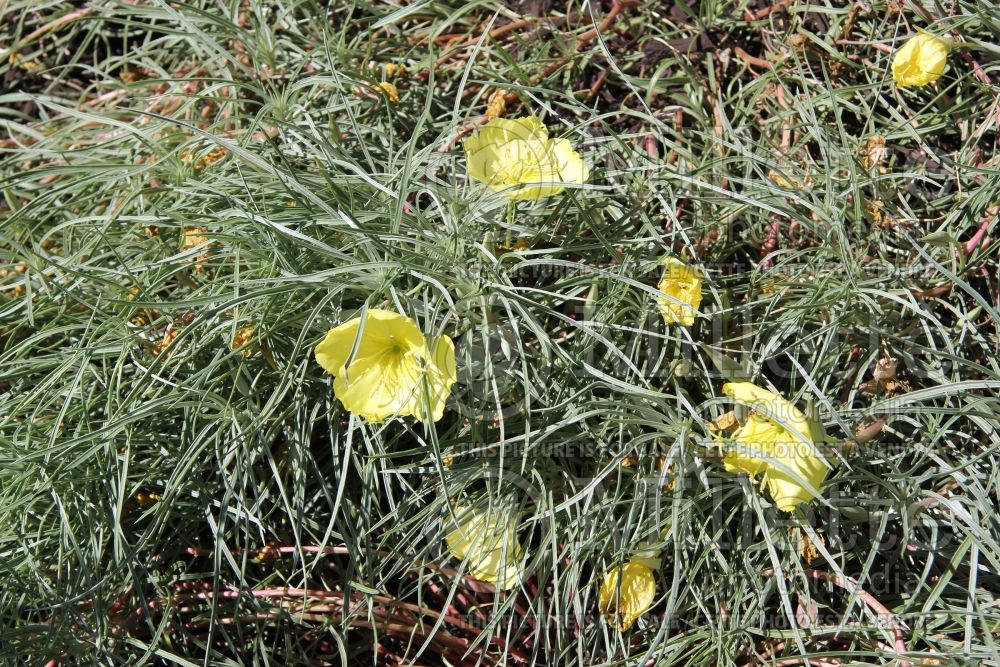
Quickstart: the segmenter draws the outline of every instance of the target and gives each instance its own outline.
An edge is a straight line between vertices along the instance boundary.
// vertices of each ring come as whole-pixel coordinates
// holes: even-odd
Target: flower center
[[[505,165],[497,174],[497,179],[501,184],[510,185],[538,180],[537,175],[537,165],[528,160],[521,160]]]

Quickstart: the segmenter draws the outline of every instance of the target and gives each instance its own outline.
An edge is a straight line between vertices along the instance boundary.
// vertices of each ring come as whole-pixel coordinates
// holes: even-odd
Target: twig
[[[600,34],[608,30],[619,15],[628,5],[632,4],[632,0],[616,0],[606,16],[597,27],[589,30],[578,37],[574,53],[579,52],[583,46]],[[549,65],[539,74],[532,78],[532,83],[537,84],[569,63],[572,57],[561,59]],[[513,91],[506,96],[507,103],[514,103],[517,99],[517,94]]]
[[[588,94],[585,100],[590,101],[595,97],[603,86],[608,76],[608,70],[602,70],[599,74],[595,82],[588,90]]]
[[[736,46],[733,50],[734,54],[749,65],[772,70],[774,69],[774,65],[767,60],[752,56],[740,47]]]
[[[965,245],[964,250],[966,255],[971,255],[981,244],[984,251],[990,242],[990,238],[986,235],[989,228],[1000,212],[1000,206],[994,206],[986,212],[982,220],[978,229],[970,240]]]
[[[12,46],[9,50],[14,54],[30,43],[50,32],[66,24],[89,15],[94,11],[94,7],[87,7],[75,11],[58,18],[40,27]]]
[[[765,18],[771,14],[786,10],[789,6],[793,4],[795,0],[779,0],[779,2],[752,13],[746,8],[744,12],[744,20],[749,21],[759,20]]]
[[[496,39],[506,34],[523,28],[530,27],[543,19],[540,17],[533,17],[520,20],[491,30],[488,36],[491,39]],[[454,45],[451,50],[440,57],[435,62],[434,67],[436,68],[458,57],[464,50],[476,44],[481,38],[477,36],[467,40],[463,43]],[[435,41],[459,40],[466,35],[447,34],[438,36]],[[422,82],[429,78],[431,70],[428,68],[414,75],[414,80]],[[548,20],[557,21],[569,24],[573,16],[568,14],[563,17],[553,17]]]
[[[574,51],[578,52],[585,44],[602,32],[606,31],[625,8],[632,3],[632,0],[617,0],[596,29],[592,29],[579,36]],[[456,132],[456,133],[437,149],[438,152],[448,152],[461,139],[489,120],[489,116],[481,115],[464,123]],[[549,65],[540,73],[532,78],[532,84],[536,85],[569,62],[571,58],[563,58]],[[506,104],[514,104],[518,99],[517,92],[511,91],[504,97]],[[606,72],[602,72],[603,78],[599,77],[598,81],[591,90],[599,89],[606,77]]]
[[[489,116],[483,114],[465,122],[462,126],[437,149],[437,152],[442,153],[448,152],[461,140],[470,134],[478,127],[485,124],[489,121]]]
[[[881,417],[871,424],[860,429],[856,432],[855,437],[859,443],[864,444],[870,441],[882,432],[887,424],[887,418]]]
[[[895,644],[894,649],[898,656],[904,656],[907,651],[902,631],[897,616],[894,614],[871,594],[861,588],[858,582],[852,578],[814,569],[805,569],[803,575],[835,585],[855,595],[867,605],[885,621],[886,625],[892,632]],[[900,658],[899,667],[911,667],[910,661]],[[774,569],[769,569],[762,572],[762,576],[769,577],[774,575]],[[774,664],[798,664],[803,661],[798,657],[795,662],[771,663]]]
[[[787,153],[790,149],[792,141],[792,133],[790,125],[786,119],[782,119],[781,126],[781,140],[780,149],[782,154]],[[785,98],[784,88],[779,82],[776,86],[776,99],[780,107],[785,111],[790,111],[790,108]]]
[[[911,289],[911,293],[915,298],[922,299],[927,299],[938,298],[947,294],[953,289],[953,285],[950,282],[943,285],[924,290]]]

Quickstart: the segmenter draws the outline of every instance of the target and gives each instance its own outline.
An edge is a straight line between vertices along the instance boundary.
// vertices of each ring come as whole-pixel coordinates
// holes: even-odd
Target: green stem
[[[507,228],[505,242],[505,247],[509,249],[513,247],[512,240],[512,228],[516,218],[516,213],[517,207],[516,202],[512,201],[507,204],[506,217]]]

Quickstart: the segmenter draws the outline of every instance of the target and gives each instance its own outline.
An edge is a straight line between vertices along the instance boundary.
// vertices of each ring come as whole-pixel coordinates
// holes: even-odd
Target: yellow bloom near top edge
[[[734,382],[723,385],[722,392],[737,402],[753,409],[748,418],[732,436],[733,445],[722,461],[729,472],[745,472],[753,477],[760,476],[777,508],[789,512],[801,503],[810,501],[818,496],[819,490],[829,471],[829,467],[816,450],[816,439],[822,439],[821,430],[808,419],[805,414],[781,396],[748,382]]]
[[[702,300],[702,277],[696,269],[675,258],[671,257],[665,260],[664,273],[657,287],[660,291],[665,293],[669,298],[658,297],[657,302],[659,310],[667,324],[679,324],[683,326],[692,326],[696,319],[698,308]]]
[[[500,192],[513,201],[534,200],[559,194],[565,189],[565,183],[582,184],[588,179],[589,169],[567,139],[550,139],[546,128],[535,115],[516,119],[493,118],[475,134],[463,142],[467,160],[468,173],[471,178],[484,183],[493,191]]]
[[[938,80],[945,70],[951,46],[950,41],[922,32],[907,40],[896,53],[892,62],[892,76],[898,87],[917,87],[930,84]]]
[[[364,322],[358,317],[329,330],[325,338],[315,348],[316,361],[334,377],[334,393],[347,409],[369,421],[378,421],[394,416],[412,416],[422,420],[426,415],[435,422],[442,417],[446,401],[457,378],[454,345],[448,336],[440,336],[433,344],[426,339],[415,322],[410,318],[390,311],[368,309]],[[429,407],[429,414],[425,415],[425,406]],[[357,350],[351,356],[357,341]]]
[[[493,584],[501,590],[509,590],[515,587],[521,576],[521,563],[524,553],[516,535],[516,524],[514,520],[502,521],[500,516],[473,508],[456,507],[454,511],[456,519],[452,522],[455,527],[445,538],[446,545],[453,556],[467,562],[466,572],[472,579]]]
[[[611,569],[605,574],[599,590],[599,610],[607,623],[621,632],[628,630],[652,605],[656,596],[656,583],[653,570],[647,565],[636,560],[631,560],[624,564]]]

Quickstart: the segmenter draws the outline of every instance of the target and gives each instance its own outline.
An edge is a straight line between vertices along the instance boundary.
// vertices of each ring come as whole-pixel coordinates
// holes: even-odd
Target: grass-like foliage
[[[5,664],[695,665],[998,664],[1000,627],[998,205],[1000,201],[1000,9],[985,1],[841,1],[389,2],[294,0],[0,0],[0,565],[0,660]],[[407,315],[429,339],[453,339],[458,377],[439,421],[404,416],[371,422],[347,411],[312,351],[327,331],[373,308]],[[762,480],[727,469],[727,420],[767,419],[722,395],[722,385],[744,379],[787,398],[826,432],[814,440],[830,466],[819,497],[783,512]],[[514,118],[535,115],[584,157],[588,178],[552,197],[514,202],[469,177],[462,140],[482,129],[488,111]],[[508,591],[474,580],[475,556],[458,557],[445,545],[458,508],[474,508],[515,529],[518,574]],[[599,586],[609,570],[639,557],[654,572],[655,598],[629,629],[601,611]],[[930,85],[903,88],[892,81],[892,55],[920,28],[950,41],[947,70]],[[657,306],[665,262],[670,256],[698,269],[704,296],[693,324],[668,323]]]

